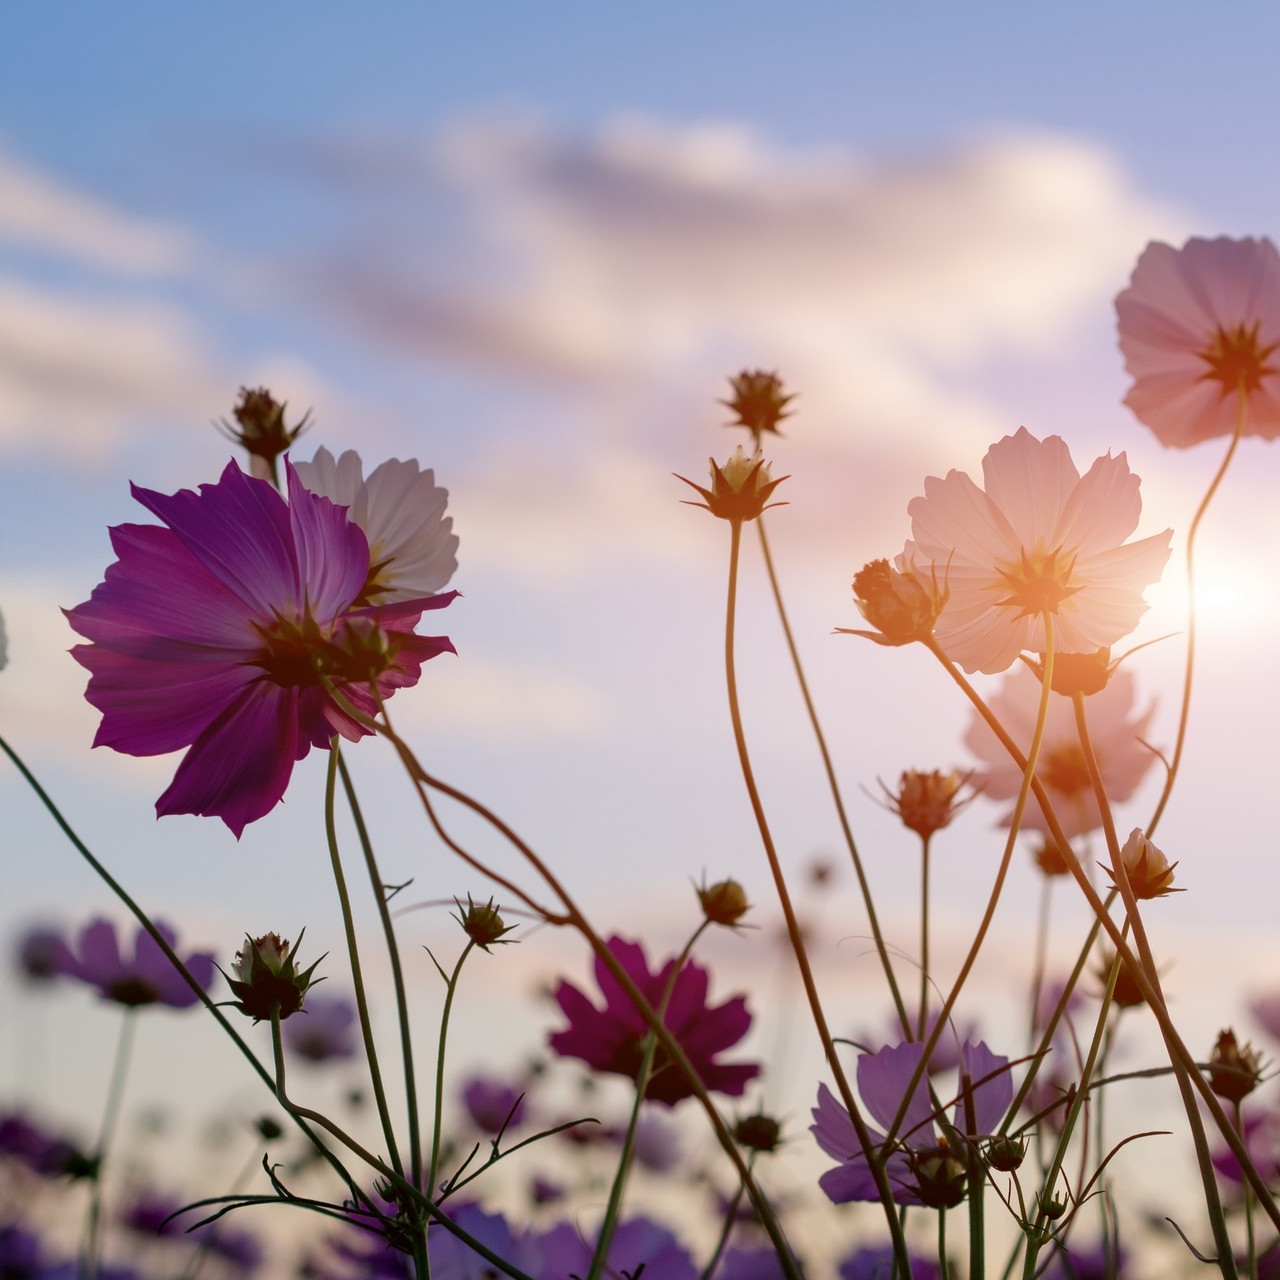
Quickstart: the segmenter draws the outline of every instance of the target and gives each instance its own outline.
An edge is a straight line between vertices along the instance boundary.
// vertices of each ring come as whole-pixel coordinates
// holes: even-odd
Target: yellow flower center
[[[1277,372],[1276,367],[1267,362],[1280,344],[1262,345],[1259,340],[1259,321],[1249,325],[1241,324],[1229,329],[1218,327],[1208,346],[1196,354],[1209,366],[1200,380],[1217,380],[1223,385],[1224,394],[1238,390],[1248,394],[1259,389],[1263,377]]]
[[[1056,614],[1064,600],[1081,589],[1070,585],[1070,579],[1075,563],[1076,556],[1062,557],[1062,546],[1048,552],[1038,551],[1030,553],[1022,548],[1019,564],[996,568],[1009,588],[1009,595],[995,602],[999,606],[1018,607],[1020,616]]]
[[[1047,753],[1037,769],[1037,774],[1046,787],[1067,797],[1073,797],[1084,793],[1090,788],[1091,783],[1083,752],[1079,746],[1069,745]]]

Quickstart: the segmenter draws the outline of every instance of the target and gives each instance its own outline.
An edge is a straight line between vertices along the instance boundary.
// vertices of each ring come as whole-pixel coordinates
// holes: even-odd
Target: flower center
[[[1076,558],[1074,554],[1062,558],[1062,546],[1047,552],[1021,550],[1020,564],[997,568],[1009,589],[1009,595],[995,602],[999,606],[1018,607],[1021,616],[1057,613],[1062,602],[1081,588],[1069,585]]]
[[[261,667],[268,679],[283,687],[300,687],[319,684],[326,665],[327,642],[315,620],[307,613],[300,621],[277,617],[274,626],[258,628],[265,645],[252,664]]]
[[[1208,346],[1196,354],[1209,366],[1200,380],[1216,380],[1223,384],[1224,394],[1238,390],[1248,393],[1258,390],[1263,377],[1277,372],[1276,367],[1267,362],[1280,344],[1262,345],[1259,340],[1260,321],[1249,325],[1241,324],[1229,329],[1217,328]]]
[[[1091,783],[1083,752],[1078,745],[1068,745],[1047,753],[1037,771],[1042,781],[1046,787],[1068,797],[1074,797],[1090,789]]]

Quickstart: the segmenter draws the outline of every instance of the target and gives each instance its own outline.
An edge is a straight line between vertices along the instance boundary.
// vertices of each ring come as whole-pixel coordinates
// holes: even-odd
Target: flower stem
[[[838,820],[859,886],[876,950],[890,990],[904,1035],[910,1038],[910,1022],[879,922],[869,884],[852,830],[831,756],[808,684],[783,599],[766,532],[763,514],[755,521],[767,575],[802,698],[813,732]]]
[[[920,991],[917,1032],[918,1039],[925,1039],[928,1022],[928,1012],[930,975],[929,928],[930,871],[930,836],[926,833],[921,839],[921,888]]]
[[[82,1280],[95,1280],[98,1273],[98,1255],[100,1240],[103,1193],[103,1173],[109,1148],[118,1121],[136,1028],[136,1008],[126,1007],[124,1011],[106,1098],[102,1122],[94,1157],[94,1182],[87,1216],[85,1239],[80,1266]]]
[[[331,740],[325,795],[325,825],[332,870],[340,904],[357,1007],[371,1083],[390,1161],[397,1172],[403,1176],[404,1167],[399,1153],[381,1074],[373,1034],[349,894],[341,862],[335,824],[335,799],[338,765],[337,736]]]
[[[434,1101],[433,1129],[428,1176],[426,1190],[429,1195],[435,1195],[438,1176],[442,1117],[447,1035],[453,1001],[462,967],[475,945],[474,940],[469,938],[452,971],[446,980],[446,993],[441,1016],[441,1025],[438,1039]]]
[[[1230,444],[1190,523],[1186,548],[1186,564],[1188,597],[1187,642],[1182,698],[1175,744],[1163,789],[1156,807],[1146,829],[1147,838],[1152,837],[1168,802],[1179,771],[1187,733],[1196,651],[1197,614],[1195,596],[1195,547],[1199,526],[1229,467],[1241,439],[1247,421],[1247,397],[1243,380],[1238,390],[1239,409]]]
[[[423,1159],[410,1019],[401,958],[388,903],[386,888],[379,871],[372,845],[349,771],[341,751],[335,744],[334,750],[344,790],[362,849],[382,926],[392,973],[401,1040],[410,1149],[409,1180],[416,1185],[422,1184]]]
[[[909,1257],[882,1159],[879,1158],[844,1071],[827,1024],[801,932],[755,780],[747,745],[739,702],[735,666],[735,630],[737,587],[741,537],[741,520],[732,520],[726,611],[724,651],[729,710],[741,771],[783,914],[812,1015],[830,1067],[871,1170],[890,1229],[897,1266],[910,1275]]]

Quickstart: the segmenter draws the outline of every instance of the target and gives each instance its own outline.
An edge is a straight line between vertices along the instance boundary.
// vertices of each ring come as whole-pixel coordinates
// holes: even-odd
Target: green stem
[[[814,735],[842,834],[856,875],[876,950],[890,990],[904,1035],[910,1039],[910,1021],[896,978],[875,908],[868,880],[853,834],[832,759],[803,668],[784,604],[767,537],[763,515],[755,521],[767,575],[803,701]]]
[[[103,1191],[103,1175],[108,1151],[118,1121],[136,1028],[136,1009],[125,1006],[105,1102],[102,1122],[94,1159],[95,1173],[86,1226],[85,1240],[80,1267],[82,1280],[95,1280],[98,1273],[98,1255],[100,1244]]]
[[[379,871],[372,845],[349,771],[340,751],[335,744],[334,752],[348,805],[358,834],[383,931],[392,973],[401,1042],[410,1148],[409,1180],[418,1186],[422,1183],[423,1158],[408,1001],[400,953],[388,903],[386,888]]]
[[[335,800],[338,763],[336,735],[331,742],[325,794],[325,825],[332,870],[340,904],[360,1025],[373,1092],[391,1164],[399,1175],[404,1175],[404,1167],[399,1152],[378,1060],[369,1012],[366,987],[364,983],[351,904],[339,853],[335,821]]]
[[[928,1022],[929,988],[930,980],[929,921],[930,878],[930,837],[927,833],[921,840],[921,930],[920,991],[917,1034],[918,1039],[925,1039]]]
[[[435,1195],[438,1175],[442,1119],[447,1034],[455,992],[463,965],[476,944],[469,938],[452,971],[446,980],[446,993],[442,1011],[440,1032],[438,1040],[434,1100],[433,1129],[427,1187],[428,1194]]]
[[[909,1256],[883,1162],[879,1157],[840,1061],[821,1004],[812,970],[756,782],[748,750],[739,702],[735,666],[735,628],[738,569],[740,557],[741,520],[732,520],[726,611],[724,651],[729,710],[740,767],[790,939],[814,1021],[825,1054],[873,1176],[893,1241],[896,1263],[906,1276],[910,1274]]]

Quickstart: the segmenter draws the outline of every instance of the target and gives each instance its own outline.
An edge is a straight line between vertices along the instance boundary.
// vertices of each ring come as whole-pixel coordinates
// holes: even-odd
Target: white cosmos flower
[[[364,532],[370,544],[370,577],[362,596],[371,603],[383,604],[435,594],[442,590],[456,571],[458,538],[452,533],[452,518],[445,516],[447,490],[435,484],[433,470],[422,471],[417,461],[392,459],[382,463],[365,478],[359,454],[349,449],[336,458],[322,446],[311,462],[294,463],[297,474],[309,490],[348,508],[350,520]]]

